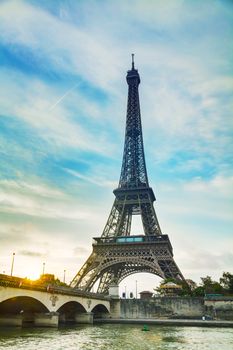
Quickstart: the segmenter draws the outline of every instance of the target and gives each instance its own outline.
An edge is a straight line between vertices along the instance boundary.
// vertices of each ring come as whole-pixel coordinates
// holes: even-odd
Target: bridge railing
[[[91,298],[96,298],[104,300],[108,300],[109,296],[101,294],[91,292],[87,292],[82,290],[70,287],[58,286],[51,284],[47,284],[45,285],[41,284],[37,284],[33,281],[27,280],[19,277],[11,276],[0,274],[0,286],[5,287],[18,288],[30,290],[46,292],[60,294],[78,296],[83,296]]]

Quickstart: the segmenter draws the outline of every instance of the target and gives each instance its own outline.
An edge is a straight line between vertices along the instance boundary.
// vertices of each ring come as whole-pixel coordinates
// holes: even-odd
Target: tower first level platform
[[[91,255],[73,281],[74,285],[78,285],[82,289],[90,291],[96,282],[100,279],[99,291],[107,294],[109,285],[114,284],[118,284],[126,277],[132,274],[140,272],[148,272],[159,276],[162,278],[169,278],[184,279],[173,259],[173,250],[168,235],[155,235],[149,236],[141,235],[133,236],[103,237],[97,237],[93,238],[93,250]]]

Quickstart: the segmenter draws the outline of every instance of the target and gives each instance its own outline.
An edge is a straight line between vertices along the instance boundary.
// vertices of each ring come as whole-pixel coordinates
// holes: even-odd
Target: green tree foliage
[[[197,297],[204,297],[205,293],[204,287],[202,286],[197,286],[192,292],[192,296]]]
[[[220,282],[221,286],[225,289],[226,292],[230,294],[233,294],[233,275],[231,273],[227,272],[223,272],[223,274],[221,278],[220,277]]]
[[[173,282],[173,283],[181,285],[183,289],[177,293],[181,296],[186,296],[203,297],[208,294],[212,294],[231,295],[233,294],[233,275],[229,272],[223,272],[222,276],[218,282],[213,280],[211,276],[201,277],[201,283],[198,285],[194,282],[190,280],[187,280],[187,283],[170,278],[162,280],[159,287],[156,288],[155,291],[160,294],[164,294],[164,290],[160,287],[169,282]]]
[[[201,279],[201,283],[198,287],[194,289],[193,294],[195,296],[203,296],[207,294],[221,294],[226,295],[233,294],[233,276],[231,273],[227,272],[223,272],[223,274],[219,281],[219,282],[214,281],[210,276],[202,277]]]
[[[42,274],[39,279],[34,282],[34,284],[46,286],[50,285],[51,286],[67,286],[67,284],[62,282],[57,278],[55,278],[54,274]]]
[[[187,282],[186,284],[184,281],[180,281],[179,284],[179,286],[180,284],[182,288],[179,294],[179,295],[184,296],[191,296],[192,294],[192,289],[189,283]]]
[[[206,294],[222,294],[224,290],[223,289],[219,282],[213,281],[211,277],[209,276],[205,276],[207,277],[202,277],[201,280],[202,281],[201,286],[203,287],[205,295]]]

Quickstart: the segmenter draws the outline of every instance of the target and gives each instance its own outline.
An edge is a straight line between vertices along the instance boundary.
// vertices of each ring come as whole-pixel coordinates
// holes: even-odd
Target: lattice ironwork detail
[[[162,234],[153,204],[155,200],[155,196],[151,187],[149,187],[144,152],[141,119],[138,87],[140,83],[140,77],[137,70],[134,67],[134,60],[132,60],[132,69],[128,71],[126,79],[128,84],[128,98],[124,149],[122,166],[118,188],[114,190],[115,199],[109,216],[101,237],[95,239],[92,253],[75,277],[71,283],[73,287],[88,291],[91,290],[95,283],[99,281],[98,293],[107,293],[110,284],[114,283],[119,284],[126,276],[139,272],[147,272],[155,274],[163,278],[171,277],[177,279],[184,279],[173,258],[172,246],[167,235]],[[132,215],[140,215],[142,220],[144,236],[132,236],[131,231]]]

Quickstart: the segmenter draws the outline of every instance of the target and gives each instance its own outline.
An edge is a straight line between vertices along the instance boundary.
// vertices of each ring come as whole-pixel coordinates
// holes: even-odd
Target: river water
[[[189,327],[169,327],[153,325],[149,325],[149,331],[142,331],[143,325],[122,325],[100,324],[102,325],[84,326],[61,327],[57,329],[39,328],[0,328],[0,349],[5,350],[9,349],[14,350],[26,349],[35,350],[98,350],[150,350],[154,349],[159,350],[233,350],[233,328],[211,328]]]

